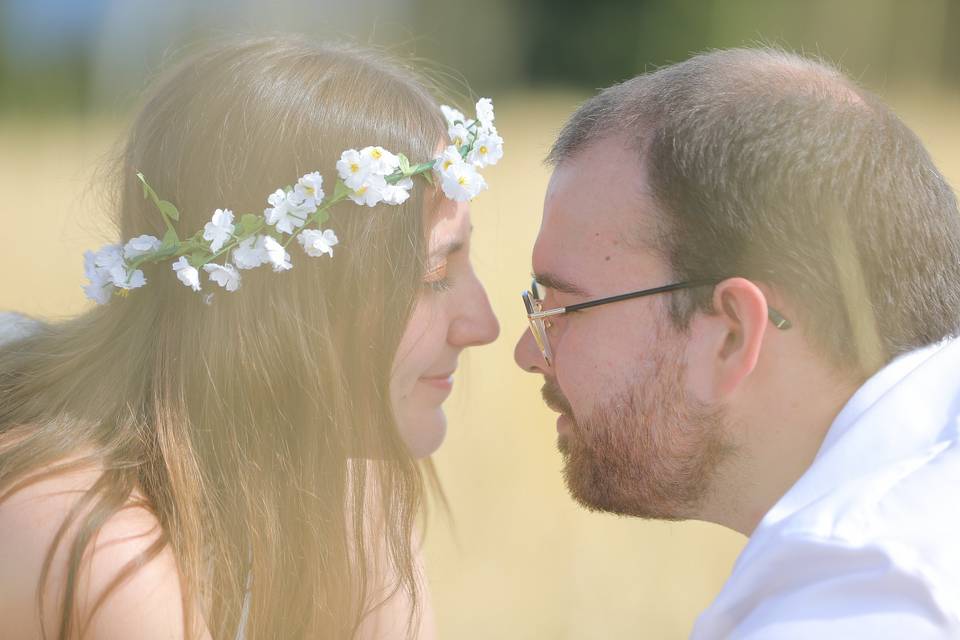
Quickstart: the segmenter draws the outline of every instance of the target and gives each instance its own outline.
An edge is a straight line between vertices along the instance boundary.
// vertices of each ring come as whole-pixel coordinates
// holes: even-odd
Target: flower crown
[[[459,111],[443,104],[441,109],[447,121],[451,144],[432,161],[414,165],[402,154],[394,154],[378,146],[345,150],[336,164],[338,176],[332,196],[327,200],[319,171],[306,174],[293,186],[278,189],[266,198],[269,205],[262,215],[250,213],[241,215],[238,221],[230,209],[216,209],[202,230],[185,239],[179,237],[172,223],[179,220],[179,212],[171,202],[160,199],[141,173],[136,174],[143,184],[144,198],[152,199],[168,228],[162,239],[143,234],[123,244],[108,244],[96,252],[88,251],[84,253],[85,273],[90,282],[83,287],[87,297],[100,304],[106,304],[114,292],[123,296],[147,283],[141,265],[177,258],[171,266],[180,282],[196,291],[201,291],[200,270],[207,272],[209,279],[228,291],[236,291],[241,283],[241,271],[270,263],[276,273],[293,267],[286,247],[296,238],[308,256],[333,255],[333,248],[339,241],[333,229],[322,229],[329,218],[329,207],[347,198],[361,205],[400,204],[408,198],[414,176],[420,175],[432,184],[435,171],[445,196],[456,201],[469,201],[488,186],[477,169],[497,163],[503,156],[503,141],[493,124],[494,114],[491,100],[483,98],[476,103],[476,118],[469,120]],[[212,293],[204,301],[209,303]]]

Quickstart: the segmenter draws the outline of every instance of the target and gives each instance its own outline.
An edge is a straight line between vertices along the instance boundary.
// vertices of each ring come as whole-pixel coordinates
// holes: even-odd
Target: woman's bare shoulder
[[[90,623],[87,638],[175,638],[182,637],[181,577],[169,546],[118,584],[90,619],[94,605],[113,583],[154,544],[162,539],[162,530],[154,514],[142,504],[133,501],[106,521],[84,554],[77,581],[77,620]],[[40,479],[19,489],[0,504],[0,619],[4,620],[6,638],[34,638],[39,636],[40,616],[37,595],[40,577],[50,548],[68,516],[100,475],[100,469],[85,467]],[[70,550],[80,530],[75,522],[67,527],[51,563],[44,589],[44,622],[48,635],[54,635],[59,626],[60,603],[66,582]],[[89,508],[80,508],[80,514],[86,514]]]

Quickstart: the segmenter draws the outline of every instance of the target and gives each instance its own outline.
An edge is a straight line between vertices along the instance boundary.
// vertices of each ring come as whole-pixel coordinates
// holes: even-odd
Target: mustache
[[[569,402],[560,389],[559,385],[554,380],[546,379],[541,389],[541,394],[546,405],[551,409],[559,413],[563,413],[570,417],[573,417],[573,411]]]

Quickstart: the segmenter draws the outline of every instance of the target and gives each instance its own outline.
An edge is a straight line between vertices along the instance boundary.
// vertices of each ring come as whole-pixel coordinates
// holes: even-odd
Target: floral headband
[[[266,199],[269,205],[262,215],[250,213],[241,215],[237,221],[231,209],[216,209],[204,229],[185,239],[179,237],[172,223],[179,220],[179,212],[171,202],[160,199],[141,173],[136,174],[143,185],[144,197],[152,200],[163,217],[167,230],[162,239],[147,235],[138,236],[123,244],[106,245],[96,252],[84,252],[85,272],[90,283],[83,287],[87,297],[100,304],[106,304],[114,292],[123,296],[147,283],[140,265],[173,259],[172,268],[181,283],[201,292],[200,270],[206,271],[210,280],[228,291],[236,291],[241,283],[241,270],[252,269],[269,263],[276,272],[292,268],[291,258],[286,249],[295,237],[309,257],[333,256],[333,248],[339,241],[333,229],[323,229],[331,206],[347,198],[361,205],[400,204],[408,198],[414,176],[420,175],[432,184],[435,171],[445,196],[456,201],[469,201],[488,186],[477,169],[497,163],[503,156],[503,141],[493,124],[494,114],[491,100],[483,98],[476,103],[476,119],[467,120],[461,112],[445,105],[441,109],[447,121],[451,144],[433,161],[414,165],[402,154],[394,154],[378,146],[345,150],[336,164],[338,176],[332,196],[326,200],[322,176],[317,171],[303,175],[294,186],[278,189]]]

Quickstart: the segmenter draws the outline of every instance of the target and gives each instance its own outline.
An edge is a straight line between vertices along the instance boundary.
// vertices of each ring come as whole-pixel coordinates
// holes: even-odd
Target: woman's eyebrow
[[[452,240],[440,246],[430,253],[431,258],[445,258],[463,249],[467,241],[458,239],[456,240]],[[472,234],[473,226],[471,225],[467,235]]]
[[[452,241],[440,246],[431,253],[431,258],[445,258],[459,251],[463,248],[465,243],[462,241],[456,240],[458,241]]]
[[[579,296],[589,296],[589,293],[579,286],[559,276],[549,273],[534,273],[533,278],[541,285],[556,292]]]

